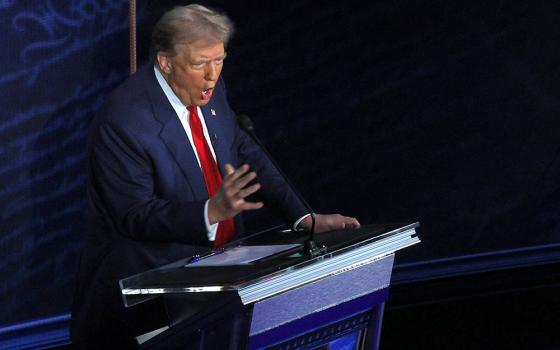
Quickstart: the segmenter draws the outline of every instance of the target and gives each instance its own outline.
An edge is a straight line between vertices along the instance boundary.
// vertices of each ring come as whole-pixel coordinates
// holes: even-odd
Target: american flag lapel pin
[[[214,109],[210,109],[212,115],[215,116],[216,116],[216,113]]]

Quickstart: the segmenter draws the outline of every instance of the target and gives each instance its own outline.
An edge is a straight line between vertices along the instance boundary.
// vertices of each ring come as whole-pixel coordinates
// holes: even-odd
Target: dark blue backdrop
[[[0,1],[0,80],[2,115],[0,127],[0,262],[0,298],[3,302],[0,313],[0,325],[69,311],[85,213],[84,171],[86,151],[86,136],[90,119],[103,101],[106,93],[113,88],[127,75],[127,1],[5,1]]]
[[[358,4],[310,1],[267,3],[256,1],[204,1],[225,10],[237,24],[238,31],[231,44],[224,74],[233,107],[252,116],[258,131],[281,164],[318,212],[337,210],[358,217],[363,223],[421,220],[423,244],[400,254],[401,261],[428,259],[559,242],[559,171],[557,132],[560,126],[559,63],[560,3],[553,1],[379,1]],[[126,77],[128,63],[127,2],[123,0],[26,1],[0,0],[0,103],[3,112],[0,127],[0,288],[0,325],[68,312],[85,216],[84,173],[87,125],[109,91]],[[172,1],[141,1],[140,57],[146,59],[147,28]]]

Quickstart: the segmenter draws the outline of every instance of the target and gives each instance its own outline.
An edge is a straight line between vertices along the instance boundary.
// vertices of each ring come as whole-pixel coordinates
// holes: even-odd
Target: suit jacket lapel
[[[159,135],[163,143],[165,143],[183,173],[188,184],[189,184],[195,199],[202,200],[207,199],[208,195],[203,177],[197,159],[180,122],[155,77],[152,66],[148,76],[149,81],[148,88],[148,93],[151,99],[155,118],[164,125]]]
[[[223,176],[225,176],[224,164],[228,163],[232,164],[232,160],[230,158],[230,154],[227,143],[225,142],[226,136],[224,133],[225,129],[224,116],[219,114],[219,110],[211,100],[207,105],[201,107],[207,129],[211,139],[213,148],[216,155],[218,166]]]
[[[187,136],[178,118],[175,118],[175,121],[170,121],[165,125],[160,134],[161,139],[165,143],[183,172],[187,181],[190,185],[195,198],[200,200],[207,199],[208,195],[200,167],[193,150],[189,143]]]

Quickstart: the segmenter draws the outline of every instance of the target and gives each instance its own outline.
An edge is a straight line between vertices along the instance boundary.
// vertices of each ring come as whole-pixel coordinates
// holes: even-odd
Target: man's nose
[[[208,64],[206,66],[206,72],[205,76],[206,80],[213,81],[217,80],[218,76],[218,70],[215,62],[208,62]]]

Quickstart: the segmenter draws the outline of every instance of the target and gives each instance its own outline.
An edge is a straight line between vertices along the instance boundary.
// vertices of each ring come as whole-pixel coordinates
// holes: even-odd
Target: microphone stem
[[[313,258],[322,254],[326,253],[327,249],[325,246],[318,247],[315,241],[315,228],[316,222],[315,213],[299,191],[297,191],[289,179],[284,173],[256,135],[253,126],[245,124],[242,129],[249,135],[260,148],[283,178],[291,189],[309,212],[311,219],[310,235],[308,240],[306,240],[305,245],[306,251],[311,258]],[[247,116],[245,122],[250,122]]]
[[[289,186],[303,204],[308,211],[311,216],[312,223],[311,226],[311,235],[313,236],[315,228],[315,216],[314,212],[311,207],[299,192],[295,188],[289,179],[286,175],[281,169],[257,136],[256,135],[253,130],[245,130],[257,144],[264,153]]]

